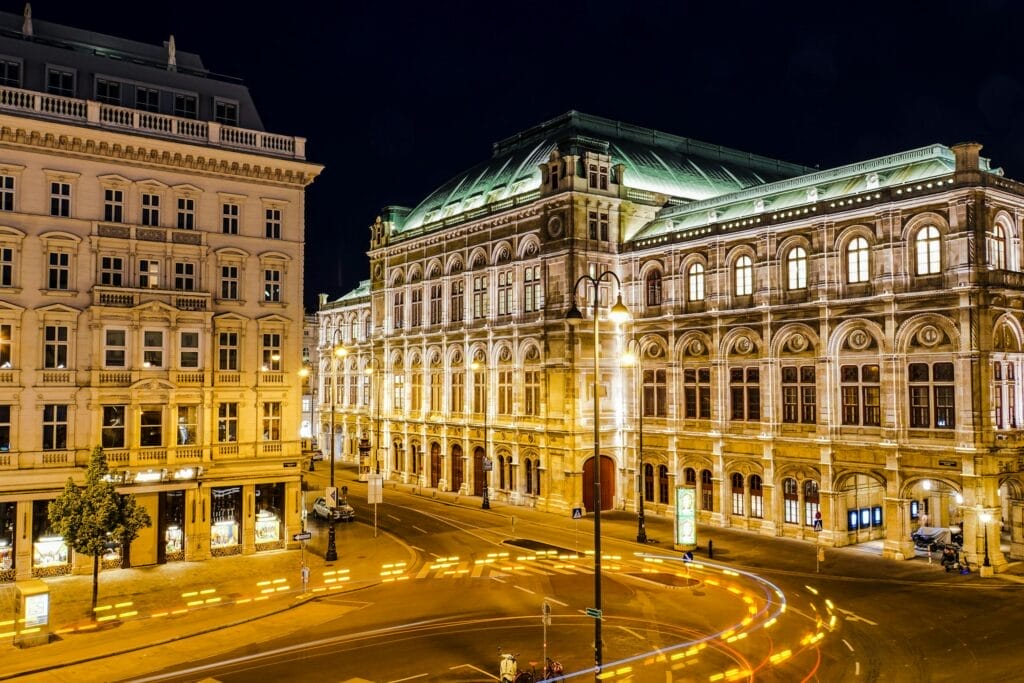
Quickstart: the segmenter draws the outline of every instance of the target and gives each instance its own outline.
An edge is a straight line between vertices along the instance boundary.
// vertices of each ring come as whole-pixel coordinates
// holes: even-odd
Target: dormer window
[[[589,187],[593,189],[608,190],[608,166],[603,164],[589,164]]]
[[[174,94],[174,115],[184,118],[193,119],[197,119],[197,99],[194,95]]]

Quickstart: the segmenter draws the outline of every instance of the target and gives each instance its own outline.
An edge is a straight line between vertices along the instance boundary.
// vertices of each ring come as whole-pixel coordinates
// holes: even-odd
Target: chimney
[[[965,142],[951,146],[955,156],[955,174],[958,181],[976,182],[980,180],[980,151],[982,147],[981,143],[971,142]]]

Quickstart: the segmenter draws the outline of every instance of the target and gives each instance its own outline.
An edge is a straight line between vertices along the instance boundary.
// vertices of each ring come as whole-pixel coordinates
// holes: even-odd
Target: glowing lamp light
[[[955,498],[958,505],[959,504],[963,504],[964,500],[963,495],[958,493]]]
[[[924,480],[922,485],[924,490],[927,491],[931,490],[932,486],[930,480]]]
[[[162,481],[163,473],[158,471],[148,470],[149,471],[137,473],[134,480],[139,483],[148,483]]]

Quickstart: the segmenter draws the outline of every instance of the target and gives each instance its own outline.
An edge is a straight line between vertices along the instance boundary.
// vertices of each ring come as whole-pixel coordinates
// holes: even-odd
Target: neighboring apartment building
[[[75,557],[51,530],[46,507],[71,477],[82,482],[92,448],[102,444],[119,490],[135,494],[154,522],[129,548],[131,565],[196,559],[282,547],[301,523],[299,418],[303,280],[304,192],[322,168],[305,161],[304,139],[265,132],[247,89],[239,82],[209,75],[198,56],[166,46],[152,46],[4,13],[0,15],[0,472],[0,577],[4,580],[65,573],[92,566],[89,558]],[[107,564],[122,561],[113,550]]]
[[[1024,282],[1021,236],[1024,190],[979,156],[980,144],[936,145],[826,170],[805,168],[572,111],[495,144],[492,158],[455,177],[412,209],[389,207],[371,227],[369,294],[321,304],[321,350],[326,358],[336,338],[349,349],[340,366],[337,412],[343,453],[350,458],[379,411],[384,474],[392,478],[480,496],[486,476],[494,499],[561,511],[594,505],[594,293],[584,275],[616,274],[633,322],[617,328],[606,316],[619,291],[611,275],[599,281],[601,506],[634,510],[642,493],[648,513],[673,514],[676,486],[692,487],[700,522],[841,545],[881,539],[887,557],[913,557],[910,533],[919,526],[963,526],[968,558],[979,564],[985,547],[996,569],[1024,556],[1021,401]],[[358,384],[371,357],[380,392],[345,390]],[[642,348],[639,370],[619,360],[631,339]],[[565,319],[574,298],[588,320],[575,329]]]

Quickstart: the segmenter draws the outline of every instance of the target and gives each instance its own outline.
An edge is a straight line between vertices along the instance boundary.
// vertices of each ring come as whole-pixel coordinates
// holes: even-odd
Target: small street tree
[[[63,536],[65,543],[76,552],[93,557],[92,610],[96,608],[98,596],[98,574],[100,559],[107,550],[118,545],[124,549],[137,537],[140,530],[152,524],[150,517],[145,509],[138,507],[134,495],[121,495],[106,477],[109,471],[102,446],[93,450],[84,486],[78,487],[70,477],[61,495],[48,505],[49,517],[55,531]]]

